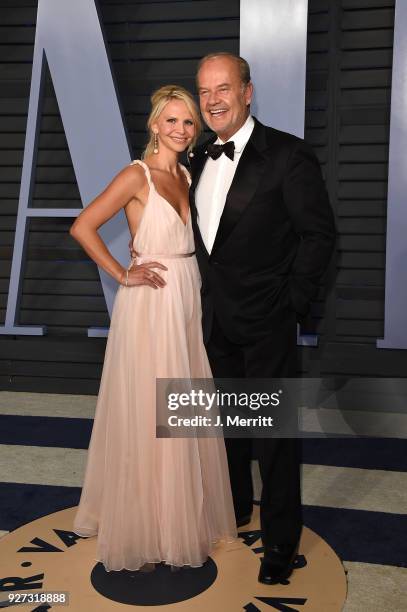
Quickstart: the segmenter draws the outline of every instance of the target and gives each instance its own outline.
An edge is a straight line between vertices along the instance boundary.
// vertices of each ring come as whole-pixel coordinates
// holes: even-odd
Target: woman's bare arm
[[[123,168],[106,187],[76,218],[69,231],[70,233],[90,257],[109,274],[119,282],[123,281],[125,269],[111,254],[97,232],[98,228],[120,211],[132,198],[136,198],[145,185],[145,177],[142,169],[133,165]]]

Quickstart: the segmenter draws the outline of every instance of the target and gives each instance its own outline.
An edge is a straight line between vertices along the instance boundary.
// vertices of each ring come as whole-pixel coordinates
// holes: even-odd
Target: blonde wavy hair
[[[195,135],[188,148],[188,152],[194,147],[199,136],[202,130],[202,123],[197,105],[191,93],[181,86],[175,85],[167,85],[160,88],[153,93],[151,97],[151,111],[147,121],[147,127],[149,131],[149,140],[142,154],[142,159],[153,153],[154,145],[154,135],[152,129],[152,125],[158,118],[167,103],[173,100],[180,100],[185,103],[192,117],[195,128]]]

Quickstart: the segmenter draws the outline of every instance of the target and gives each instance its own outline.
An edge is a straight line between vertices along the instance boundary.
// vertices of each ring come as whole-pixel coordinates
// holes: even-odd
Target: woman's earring
[[[157,133],[154,132],[154,145],[153,152],[154,154],[158,154],[158,137]]]

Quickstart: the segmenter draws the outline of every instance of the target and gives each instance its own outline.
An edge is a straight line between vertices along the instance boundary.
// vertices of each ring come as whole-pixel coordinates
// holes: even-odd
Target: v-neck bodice
[[[130,165],[139,164],[144,170],[149,187],[149,193],[138,229],[133,241],[134,250],[141,253],[184,254],[194,251],[194,242],[190,210],[185,224],[172,204],[158,192],[152,179],[148,165],[140,160],[133,160]],[[191,182],[190,175],[183,165],[179,163],[181,170],[185,173],[189,186]]]

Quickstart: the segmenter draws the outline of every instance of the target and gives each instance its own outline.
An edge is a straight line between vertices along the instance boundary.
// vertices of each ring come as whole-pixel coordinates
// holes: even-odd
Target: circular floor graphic
[[[25,598],[24,611],[64,610],[78,612],[112,612],[122,610],[160,610],[192,612],[264,612],[268,611],[341,612],[346,596],[346,577],[340,560],[327,543],[311,530],[304,528],[293,574],[285,584],[270,586],[260,584],[257,579],[262,554],[258,510],[256,506],[252,522],[239,531],[240,539],[237,543],[217,546],[203,568],[184,568],[174,571],[160,564],[151,572],[133,572],[129,570],[106,572],[102,564],[95,559],[96,538],[82,539],[71,531],[76,507],[54,513],[34,521],[8,534],[0,540],[0,608],[4,607],[1,602],[9,601],[9,596]],[[64,597],[68,597],[68,605],[61,606]]]

